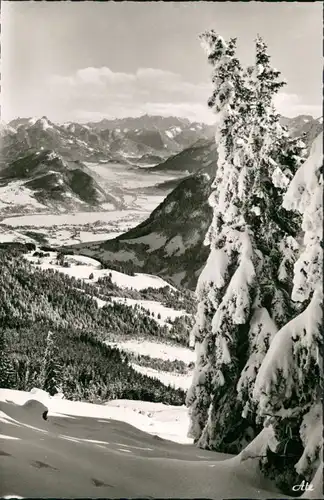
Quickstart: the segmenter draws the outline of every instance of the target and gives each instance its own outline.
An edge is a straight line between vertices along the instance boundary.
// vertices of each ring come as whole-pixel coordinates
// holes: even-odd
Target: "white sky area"
[[[199,34],[212,27],[226,38],[238,37],[238,55],[244,65],[253,63],[255,38],[258,33],[263,36],[268,45],[273,65],[280,70],[288,83],[276,99],[278,111],[286,116],[310,114],[318,118],[322,112],[322,2],[202,2],[2,2],[2,119],[8,121],[18,116],[47,116],[54,121],[98,121],[103,118],[113,118],[146,114],[173,115],[211,123],[214,118],[206,103],[211,90],[210,75],[211,71],[198,39]]]

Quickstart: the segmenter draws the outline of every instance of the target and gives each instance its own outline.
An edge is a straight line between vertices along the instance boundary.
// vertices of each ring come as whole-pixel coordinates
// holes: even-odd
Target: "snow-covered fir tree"
[[[284,191],[273,183],[275,169],[282,170],[276,161],[278,147],[284,133],[272,104],[273,95],[284,85],[279,79],[279,73],[271,68],[265,45],[258,37],[255,66],[244,72],[235,54],[235,39],[226,42],[212,30],[201,37],[213,69],[214,92],[208,103],[216,113],[216,142],[218,146],[218,166],[210,202],[213,209],[213,220],[206,237],[206,244],[210,244],[210,255],[198,281],[197,290],[199,304],[193,333],[197,356],[192,385],[187,394],[191,423],[189,433],[201,447],[236,453],[252,438],[257,430],[253,413],[249,412],[255,378],[270,343],[277,330],[292,317],[290,293],[278,274],[280,266],[288,272],[290,267],[284,264],[286,246],[290,245],[289,259],[294,260],[298,246],[294,238],[299,227],[295,216],[280,208]]]
[[[294,275],[292,299],[302,305],[302,310],[276,334],[257,376],[254,391],[254,397],[258,404],[259,417],[263,418],[267,416],[274,429],[277,445],[269,451],[262,464],[264,469],[278,481],[285,482],[288,494],[289,489],[299,476],[311,481],[319,467],[322,451],[322,410],[321,399],[323,392],[323,325],[322,321],[323,315],[323,274],[322,270],[323,254],[323,163],[322,151],[323,138],[321,133],[314,142],[309,158],[299,169],[289,187],[284,200],[284,207],[288,210],[298,211],[302,216],[302,229],[304,233],[303,249],[294,267]],[[284,472],[279,459],[280,455],[285,455],[288,444],[291,449],[291,460],[286,460]]]
[[[292,289],[293,266],[298,256],[299,246],[298,239],[301,223],[300,215],[289,212],[282,206],[283,198],[289,183],[299,167],[304,161],[306,146],[301,140],[290,138],[286,129],[280,125],[280,117],[272,102],[274,94],[285,84],[279,78],[280,72],[272,68],[266,45],[260,36],[256,40],[256,59],[253,71],[249,70],[250,84],[254,91],[252,95],[254,110],[254,116],[250,138],[253,162],[252,168],[246,167],[241,170],[245,177],[245,187],[243,211],[247,223],[252,231],[255,251],[263,256],[256,270],[257,297],[253,304],[248,341],[248,359],[238,382],[238,396],[245,404],[243,416],[253,409],[253,389],[256,376],[274,335],[296,312],[290,297]]]
[[[62,372],[59,360],[59,356],[58,349],[53,332],[49,331],[47,335],[46,342],[46,347],[43,364],[41,376],[41,381],[42,389],[48,392],[52,396],[61,391],[62,377]]]

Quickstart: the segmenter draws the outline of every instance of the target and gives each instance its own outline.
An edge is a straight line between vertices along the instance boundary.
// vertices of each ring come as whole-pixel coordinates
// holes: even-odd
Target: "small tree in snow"
[[[277,328],[283,326],[292,315],[290,296],[278,274],[278,268],[286,258],[282,241],[287,238],[291,246],[290,259],[294,259],[298,245],[294,238],[298,226],[292,215],[280,209],[283,191],[273,183],[273,175],[278,165],[274,158],[278,153],[277,146],[283,134],[279,119],[272,105],[273,96],[284,84],[278,80],[279,73],[271,68],[265,45],[261,39],[257,40],[256,66],[244,72],[235,56],[235,39],[227,43],[212,31],[202,36],[210,63],[214,66],[213,81],[215,88],[209,104],[217,114],[216,141],[218,145],[218,166],[210,201],[214,213],[213,220],[206,237],[206,243],[210,245],[210,255],[198,281],[197,292],[199,302],[194,331],[197,359],[192,385],[187,396],[187,404],[190,408],[191,424],[189,433],[200,446],[228,452],[237,452],[252,438],[256,429],[253,415],[249,411],[255,377]]]
[[[43,363],[41,375],[41,379],[42,389],[48,392],[52,396],[61,391],[62,373],[62,367],[60,366],[58,348],[53,333],[49,330],[46,340],[46,348]]]
[[[284,200],[284,207],[288,210],[296,210],[303,216],[302,227],[304,234],[303,250],[294,268],[294,280],[292,294],[293,300],[302,304],[303,310],[276,334],[257,376],[253,395],[258,404],[258,411],[261,418],[268,416],[274,428],[277,440],[276,455],[285,454],[285,446],[295,442],[297,447],[290,462],[290,481],[295,482],[297,475],[302,475],[310,482],[319,464],[322,442],[321,409],[320,399],[323,389],[322,350],[323,346],[322,309],[323,293],[322,287],[323,237],[322,231],[323,217],[322,189],[323,183],[322,150],[323,137],[321,133],[314,142],[309,158],[299,169],[289,187]],[[282,473],[275,458],[271,461],[268,456],[263,465],[266,470],[272,469],[273,476],[281,478]],[[300,450],[298,432],[304,447],[304,451]]]

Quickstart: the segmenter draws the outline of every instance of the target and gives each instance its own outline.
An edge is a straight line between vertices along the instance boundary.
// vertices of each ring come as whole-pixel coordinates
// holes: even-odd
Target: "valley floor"
[[[252,460],[243,463],[236,457],[200,450],[190,444],[180,444],[174,441],[183,441],[188,422],[186,408],[136,401],[113,401],[105,405],[94,405],[87,403],[70,402],[50,397],[42,391],[34,390],[30,393],[7,390],[0,390],[0,398],[2,479],[0,490],[0,496],[12,495],[21,497],[112,498],[124,497],[169,498],[211,498],[215,499],[247,497],[252,498],[282,498],[281,494],[271,491],[269,484],[259,476]],[[41,413],[49,407],[48,421],[42,420]]]

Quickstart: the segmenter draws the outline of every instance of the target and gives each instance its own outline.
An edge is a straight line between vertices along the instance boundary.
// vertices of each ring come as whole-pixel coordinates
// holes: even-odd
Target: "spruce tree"
[[[272,105],[272,97],[282,86],[278,72],[272,69],[264,42],[258,37],[255,66],[244,71],[235,55],[235,39],[227,43],[213,31],[202,35],[209,61],[214,66],[213,79],[215,89],[208,103],[217,114],[216,139],[218,147],[218,159],[217,172],[209,202],[213,209],[213,220],[206,237],[206,244],[210,244],[210,255],[198,281],[197,294],[199,303],[193,334],[196,346],[197,358],[192,385],[187,394],[187,400],[191,421],[189,433],[201,447],[236,453],[252,438],[258,429],[251,406],[252,392],[256,375],[275,332],[291,318],[292,309],[289,293],[277,272],[286,260],[284,238],[288,239],[291,247],[290,258],[294,259],[298,245],[294,238],[298,230],[297,219],[280,208],[284,191],[274,185],[273,176],[276,168],[281,169],[277,162],[278,146],[284,134],[279,122],[279,117]]]
[[[49,393],[52,396],[61,391],[62,379],[62,368],[60,364],[59,357],[58,347],[53,333],[49,330],[46,340],[46,347],[43,364],[41,377],[42,389]]]
[[[237,387],[239,399],[245,403],[243,415],[254,412],[253,391],[256,375],[272,340],[277,330],[294,316],[296,309],[290,298],[294,264],[297,260],[299,248],[298,238],[301,222],[301,217],[288,211],[281,205],[288,185],[299,166],[303,163],[306,146],[300,141],[291,139],[286,129],[280,125],[280,116],[276,111],[272,101],[274,95],[285,83],[279,79],[280,73],[272,68],[266,45],[260,36],[256,39],[256,56],[254,68],[249,71],[250,83],[253,89],[254,116],[250,138],[253,162],[252,168],[246,169],[245,193],[243,210],[245,218],[253,233],[254,248],[256,253],[262,256],[256,271],[257,293],[252,309],[248,342],[248,360],[241,374]]]
[[[292,298],[295,302],[301,304],[301,311],[276,334],[257,376],[253,395],[257,405],[260,419],[267,416],[274,429],[277,442],[276,450],[268,451],[267,457],[262,463],[262,468],[284,486],[287,493],[291,492],[291,487],[301,475],[310,482],[319,466],[322,444],[322,406],[320,401],[323,391],[323,367],[322,363],[323,341],[322,310],[323,292],[322,288],[323,236],[322,230],[323,218],[322,188],[323,184],[322,150],[323,138],[321,133],[314,142],[309,158],[298,170],[291,183],[285,196],[283,205],[288,210],[298,211],[302,216],[302,229],[304,233],[303,248],[294,267],[294,276]],[[286,458],[284,471],[278,457],[283,454]],[[287,456],[287,445],[291,447],[291,457]]]

